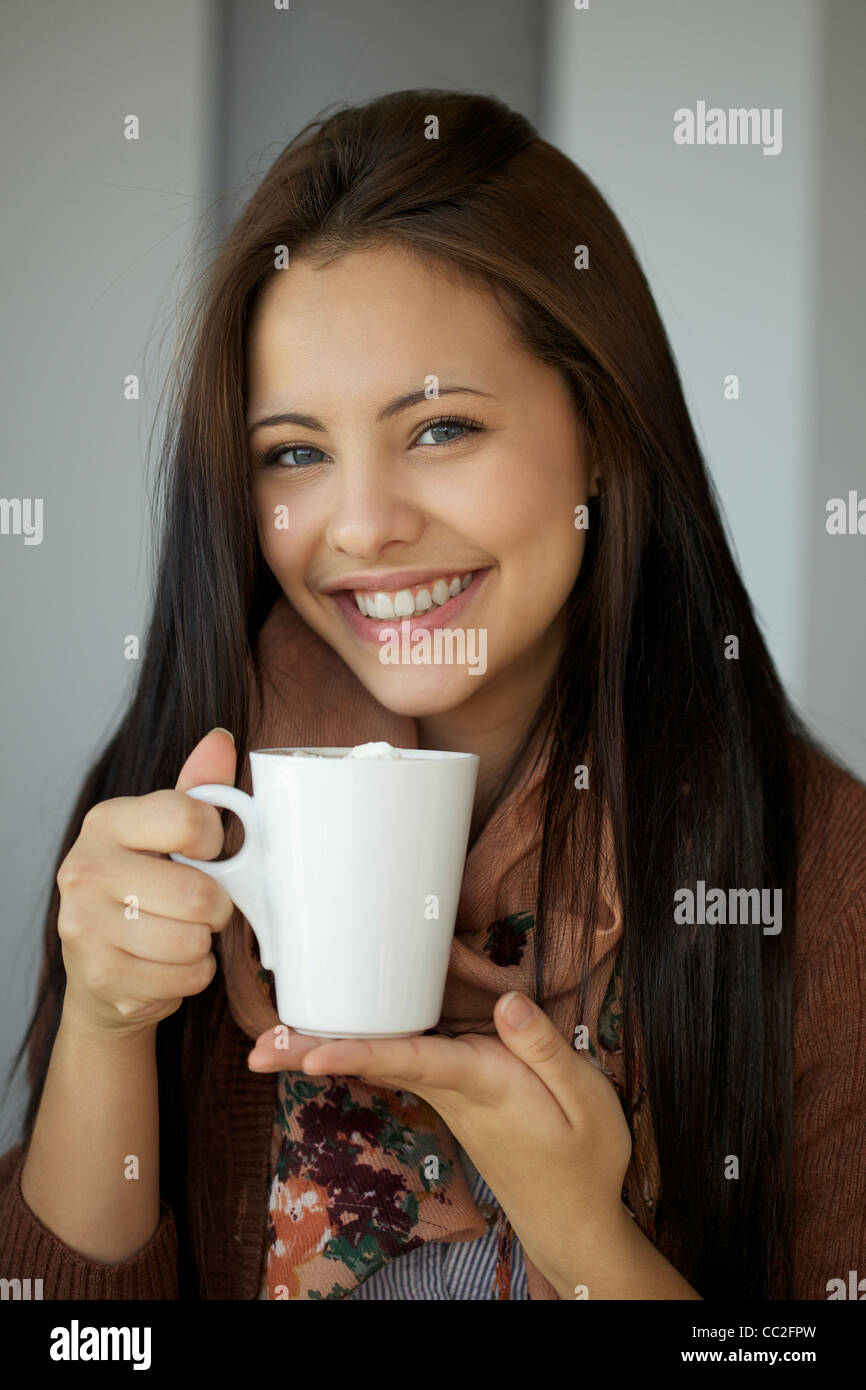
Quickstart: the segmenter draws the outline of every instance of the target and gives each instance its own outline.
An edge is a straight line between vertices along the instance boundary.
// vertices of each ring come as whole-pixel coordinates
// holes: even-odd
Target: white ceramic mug
[[[349,748],[257,749],[250,754],[253,796],[229,785],[209,784],[189,789],[187,795],[236,813],[244,825],[245,839],[239,852],[224,861],[198,861],[173,852],[171,859],[197,867],[220,882],[255,931],[262,965],[274,973],[279,1019],[302,1033],[320,1037],[383,1037],[416,1035],[436,1026],[440,1016],[467,848],[479,759],[473,754],[401,748],[398,759],[348,758]]]

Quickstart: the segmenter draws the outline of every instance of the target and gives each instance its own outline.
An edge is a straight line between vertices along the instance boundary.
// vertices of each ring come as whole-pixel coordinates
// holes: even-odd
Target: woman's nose
[[[360,558],[373,558],[391,543],[414,544],[423,533],[425,523],[422,509],[394,485],[385,475],[382,469],[345,470],[344,476],[335,483],[326,531],[326,540],[332,549]]]

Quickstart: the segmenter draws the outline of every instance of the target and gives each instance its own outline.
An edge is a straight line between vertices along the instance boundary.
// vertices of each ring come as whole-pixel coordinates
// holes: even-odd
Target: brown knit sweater
[[[804,780],[794,982],[794,1178],[795,1182],[794,1297],[826,1300],[828,1280],[847,1277],[850,1269],[866,1277],[866,796],[866,787],[832,762],[805,749],[802,753]],[[211,1052],[214,1079],[200,1111],[214,1201],[206,1230],[192,1220],[190,1237],[204,1298],[256,1300],[260,1291],[266,1246],[270,1140],[275,1108],[275,1074],[255,1075],[245,1066],[250,1043],[225,1007],[220,1009]],[[19,1179],[25,1152],[20,1144],[0,1157],[0,1276],[42,1279],[45,1299],[173,1299],[178,1297],[178,1244],[174,1213],[163,1200],[160,1222],[146,1246],[128,1261],[109,1266],[81,1257],[47,1229],[22,1198]],[[188,1210],[198,1211],[198,1175],[193,1171],[188,1182]]]

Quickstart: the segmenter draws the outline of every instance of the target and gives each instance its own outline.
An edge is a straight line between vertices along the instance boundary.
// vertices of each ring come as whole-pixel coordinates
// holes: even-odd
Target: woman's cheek
[[[300,580],[303,575],[304,528],[296,506],[290,505],[285,499],[273,494],[264,494],[257,501],[256,512],[259,543],[265,559],[272,571],[284,585],[291,584],[296,578]]]

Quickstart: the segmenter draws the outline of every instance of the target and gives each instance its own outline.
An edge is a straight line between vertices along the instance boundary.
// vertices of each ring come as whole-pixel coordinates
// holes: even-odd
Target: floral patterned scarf
[[[308,1077],[302,1072],[278,1073],[277,1104],[271,1147],[271,1199],[268,1217],[266,1283],[269,1298],[308,1299],[343,1298],[381,1266],[427,1241],[471,1241],[487,1229],[459,1162],[455,1139],[431,1105],[410,1093],[352,1077]],[[496,1035],[492,1014],[497,997],[513,988],[532,995],[535,968],[533,918],[538,868],[540,795],[547,762],[546,751],[497,808],[467,855],[439,1031],[454,1036],[470,1031]],[[281,594],[258,638],[265,693],[261,708],[251,679],[251,747],[344,746],[381,739],[406,749],[419,746],[415,721],[386,710],[370,695],[339,656],[304,623]],[[591,1054],[622,1093],[620,916],[616,894],[608,889],[600,894],[601,912],[595,923],[590,994],[585,1020]],[[278,1023],[271,974],[261,968],[255,937],[238,909],[227,929],[216,939],[232,1014],[251,1040]],[[634,1151],[622,1196],[651,1239],[658,1175],[645,1095],[633,1115]],[[569,1042],[576,981],[570,944],[578,922],[551,936],[567,947],[554,952],[552,980],[542,1006]],[[501,1212],[495,1298],[509,1298],[512,1228]],[[553,1287],[526,1257],[529,1298],[557,1299]],[[226,829],[225,854],[234,853],[241,841],[240,825],[233,817]],[[249,758],[243,759],[236,784],[251,793]]]

